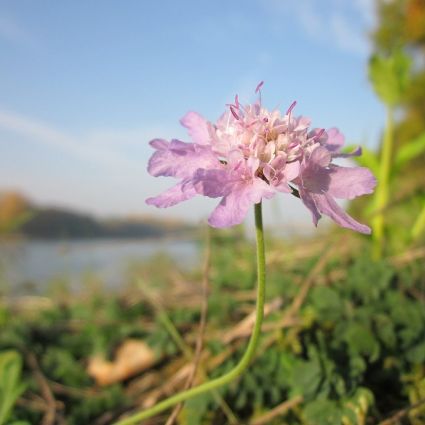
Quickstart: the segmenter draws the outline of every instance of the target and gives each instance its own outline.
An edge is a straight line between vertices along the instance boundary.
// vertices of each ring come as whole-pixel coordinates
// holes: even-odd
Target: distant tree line
[[[72,211],[66,209],[49,207],[45,208],[35,206],[21,195],[15,192],[2,192],[0,196],[0,234],[19,234],[31,238],[55,239],[90,238],[143,238],[185,235],[193,231],[194,227],[184,223],[158,220],[144,217],[129,219],[118,219],[100,220],[90,215]]]

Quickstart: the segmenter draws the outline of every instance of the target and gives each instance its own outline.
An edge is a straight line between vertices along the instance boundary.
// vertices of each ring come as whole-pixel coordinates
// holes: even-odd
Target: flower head
[[[332,163],[333,158],[361,155],[360,148],[349,154],[340,153],[345,137],[336,129],[310,129],[310,119],[301,116],[293,117],[294,102],[283,115],[277,110],[269,111],[261,105],[261,82],[256,89],[260,97],[254,104],[242,105],[237,96],[232,104],[227,105],[227,111],[214,123],[209,122],[196,112],[188,112],[180,122],[188,131],[193,143],[187,143],[177,140],[165,141],[160,138],[149,142],[156,151],[149,161],[148,170],[153,176],[170,176],[179,179],[178,184],[156,197],[147,199],[146,203],[160,207],[168,207],[197,195],[222,199],[209,218],[209,223],[215,227],[227,227],[241,223],[252,205],[271,198],[278,192],[296,194],[310,211],[315,225],[323,214],[328,216],[341,226],[363,233],[370,233],[369,227],[359,223],[351,217],[336,203],[335,198],[350,199],[372,192],[376,184],[375,178],[366,167],[342,167]]]

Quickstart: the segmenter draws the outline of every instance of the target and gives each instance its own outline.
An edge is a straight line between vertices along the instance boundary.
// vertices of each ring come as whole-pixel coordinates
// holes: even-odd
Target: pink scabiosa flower
[[[175,177],[180,181],[175,186],[156,197],[147,199],[147,204],[159,207],[168,207],[198,195],[222,199],[209,218],[209,223],[215,227],[229,227],[242,222],[251,206],[278,193],[292,194],[298,197],[310,211],[315,225],[324,213],[341,226],[363,233],[370,233],[370,228],[354,220],[338,205],[335,199],[352,199],[360,195],[372,193],[377,181],[367,168],[338,166],[332,162],[334,158],[361,155],[360,148],[349,154],[340,153],[345,137],[336,129],[310,129],[310,120],[304,116],[293,117],[294,102],[283,115],[277,110],[270,111],[262,107],[261,98],[262,81],[257,87],[258,99],[254,104],[242,105],[237,96],[224,113],[215,123],[209,122],[196,112],[188,112],[180,122],[188,131],[193,143],[187,143],[177,140],[165,141],[160,138],[149,142],[156,151],[149,161],[148,170],[151,175]]]

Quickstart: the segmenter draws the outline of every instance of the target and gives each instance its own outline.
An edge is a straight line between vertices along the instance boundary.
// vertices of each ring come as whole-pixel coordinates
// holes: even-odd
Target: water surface
[[[115,240],[96,239],[92,240],[53,241],[36,240],[0,241],[0,270],[2,283],[12,290],[26,286],[31,293],[31,288],[36,292],[46,289],[49,283],[56,279],[66,279],[76,290],[88,274],[92,274],[102,280],[107,286],[112,287],[122,284],[130,265],[135,262],[146,261],[154,261],[154,257],[159,253],[167,254],[184,268],[194,268],[199,260],[199,248],[197,242],[190,240],[171,240],[161,239],[139,240]]]

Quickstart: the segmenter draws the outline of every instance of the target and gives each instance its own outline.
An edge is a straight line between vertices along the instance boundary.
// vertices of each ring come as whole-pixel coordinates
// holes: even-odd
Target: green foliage
[[[343,256],[335,254],[313,281],[313,285],[292,326],[264,332],[261,340],[268,343],[259,353],[249,370],[235,382],[218,392],[241,423],[247,423],[285,401],[301,397],[303,401],[270,424],[307,425],[364,425],[377,422],[391,413],[425,397],[425,310],[423,300],[415,295],[423,283],[423,264],[419,260],[398,268],[388,261],[372,262],[368,255],[368,244],[365,240],[353,252]],[[116,417],[126,406],[130,407],[142,397],[138,394],[136,400],[131,397],[132,380],[99,390],[86,372],[87,360],[92,354],[101,352],[112,359],[115,348],[127,338],[140,338],[156,351],[159,362],[148,374],[157,372],[161,382],[168,379],[169,368],[179,356],[178,366],[187,361],[154,308],[133,296],[122,298],[93,288],[89,293],[52,306],[30,316],[18,315],[4,307],[1,320],[3,327],[0,337],[0,350],[31,347],[45,376],[50,380],[72,389],[71,394],[54,394],[66,408],[60,412],[69,424],[93,424],[107,412]],[[254,285],[255,276],[252,245],[238,231],[213,236],[211,280],[206,347],[215,359],[227,351],[231,353],[208,374],[212,377],[221,376],[232,368],[243,354],[244,343],[237,348],[231,346],[242,341],[236,340],[229,345],[220,340],[222,333],[244,318],[253,307],[246,282]],[[266,327],[278,324],[300,290],[300,285],[311,272],[320,257],[320,253],[298,260],[294,248],[277,242],[271,245],[272,257],[281,252],[294,254],[294,261],[271,262],[268,269],[268,298],[283,298],[283,307],[266,318]],[[179,419],[190,425],[215,425],[229,423],[217,398],[211,393],[187,401]],[[199,319],[199,308],[186,308],[177,302],[165,311],[185,342],[192,347]],[[25,420],[31,423],[39,423],[41,414],[20,403],[11,411],[9,420]],[[174,266],[168,262],[170,268],[165,272],[162,266],[148,275],[149,282],[165,288]],[[29,369],[25,369],[23,377],[17,382],[29,382],[25,398],[41,392]]]
[[[350,397],[335,401],[325,399],[323,400],[315,400],[307,404],[304,411],[304,418],[307,425],[333,425],[337,424],[348,425],[362,425],[366,424],[366,415],[374,400],[373,394],[368,389],[360,388]]]
[[[387,238],[392,238],[391,245],[396,250],[398,246],[402,248],[416,241],[424,234],[425,228],[425,196],[422,190],[417,190],[409,194],[403,201],[391,207],[390,212],[400,210],[407,212],[407,218],[411,227],[410,232],[400,232],[400,215],[391,214],[392,220],[386,220],[387,232]],[[391,159],[392,164],[388,171],[389,190],[391,194],[389,201],[395,196],[399,196],[398,191],[401,181],[411,166],[412,162],[421,157],[425,152],[425,132],[410,141],[409,141],[399,148]],[[362,149],[362,156],[354,158],[360,166],[368,167],[378,177],[381,173],[381,165],[379,155],[367,149]],[[377,190],[371,199],[370,203],[365,209],[369,215],[376,215],[379,208],[388,208],[388,205],[381,205],[378,209],[377,200],[379,190]],[[349,146],[344,151],[349,152],[353,150],[353,146]]]
[[[51,208],[33,208],[32,212],[26,212],[14,218],[3,225],[0,218],[0,233],[8,231],[11,232],[18,229],[26,236],[34,238],[54,239],[61,238],[81,238],[100,237],[115,238],[119,237],[124,238],[157,237],[168,235],[184,235],[194,230],[193,227],[183,223],[170,222],[143,218],[138,220],[137,219],[127,220],[122,219],[112,220],[99,220],[85,214],[77,213],[65,209]]]
[[[92,424],[94,419],[108,411],[124,407],[128,401],[121,386],[117,385],[96,391],[88,397],[82,397],[78,394],[80,389],[82,394],[94,385],[86,370],[86,361],[91,355],[100,351],[108,354],[113,351],[115,345],[130,336],[139,336],[143,333],[135,321],[145,309],[135,303],[128,309],[122,304],[120,299],[101,292],[96,292],[87,297],[65,304],[55,304],[52,308],[42,310],[34,316],[16,315],[6,309],[2,315],[3,328],[0,334],[0,349],[15,348],[22,351],[29,347],[37,357],[42,370],[47,379],[71,388],[71,396],[66,393],[55,395],[56,399],[65,404],[66,423],[78,425]],[[23,404],[10,412],[11,419],[28,421],[24,423],[40,423],[40,414]],[[40,392],[38,385],[31,375],[30,371],[25,371],[28,382],[29,394]],[[9,382],[0,375],[0,403],[2,391],[1,384]],[[22,382],[18,382],[20,391],[15,397],[21,396],[23,391]],[[13,397],[13,390],[7,386],[8,397]],[[19,355],[19,368],[22,362]]]
[[[413,139],[399,149],[396,154],[394,160],[394,165],[397,172],[403,167],[407,165],[410,161],[414,160],[425,153],[425,132],[420,135],[414,139]]]
[[[26,223],[30,221],[33,216],[33,213],[29,211],[25,211],[18,215],[12,219],[11,219],[6,223],[2,223],[0,227],[0,234],[6,235],[8,234],[17,233]]]
[[[414,0],[377,1],[378,24],[373,35],[376,49],[369,62],[369,78],[377,95],[386,106],[387,112],[387,120],[378,156],[366,150],[363,157],[356,160],[359,164],[369,167],[375,174],[379,182],[369,206],[366,210],[372,221],[374,243],[373,252],[375,258],[382,258],[382,255],[397,252],[407,246],[418,242],[424,234],[425,224],[425,201],[421,200],[423,196],[423,163],[425,156],[425,127],[424,122],[425,76],[423,58],[425,3]],[[394,114],[396,110],[400,113],[395,121]],[[408,232],[399,232],[407,227],[411,230]]]
[[[127,403],[127,401],[123,393],[121,386],[115,385],[104,390],[99,394],[88,397],[82,402],[73,404],[69,414],[69,425],[81,425],[85,424],[89,425],[93,423],[93,419],[115,409],[124,407]]]
[[[44,370],[49,371],[49,376],[52,380],[57,381],[69,386],[76,387],[83,387],[89,385],[91,381],[82,365],[77,360],[70,350],[54,346],[48,348],[45,352],[42,359],[42,365]]]
[[[302,311],[302,316],[306,319],[299,330],[290,329],[260,356],[238,383],[224,390],[226,398],[239,417],[246,418],[270,409],[283,401],[301,395],[305,401],[301,409],[289,413],[285,422],[289,424],[334,425],[360,425],[375,421],[372,419],[378,410],[383,417],[390,411],[408,403],[409,386],[405,383],[406,376],[425,361],[425,309],[423,303],[404,291],[405,285],[412,289],[421,279],[420,264],[401,270],[395,269],[388,261],[372,262],[366,250],[362,250],[364,254],[353,257],[348,264],[336,260],[331,262],[333,268],[342,267],[346,272],[344,278],[331,286],[319,285],[312,288],[308,301]],[[294,283],[286,277],[284,286],[282,272],[270,268],[269,293],[286,296],[294,292]],[[214,376],[219,376],[229,370],[240,355],[240,351],[214,371]],[[311,267],[307,260],[303,265],[296,264],[297,273],[306,274]],[[246,279],[250,277],[250,270],[245,268]],[[242,273],[242,266],[237,272]]]
[[[371,57],[369,64],[369,77],[375,91],[382,101],[388,106],[393,107],[401,102],[409,82],[409,75],[411,63],[411,59],[401,49],[397,49],[390,55],[386,56],[376,54]]]
[[[211,410],[217,407],[215,401],[214,403],[213,397],[210,393],[206,393],[193,398],[187,401],[181,414],[181,419],[183,424],[190,425],[199,425],[209,423],[211,423]]]
[[[0,425],[6,424],[11,414],[14,405],[16,401],[24,391],[26,386],[21,379],[22,361],[21,356],[15,351],[10,350],[6,351],[0,352]]]
[[[425,231],[425,196],[421,198],[423,206],[421,210],[417,217],[415,222],[412,227],[410,235],[413,240],[417,240]]]
[[[162,322],[157,318],[156,324],[155,331],[148,336],[146,341],[149,346],[153,348],[158,358],[162,355],[173,356],[179,352],[178,348],[176,344],[170,336],[169,332],[164,326]]]

